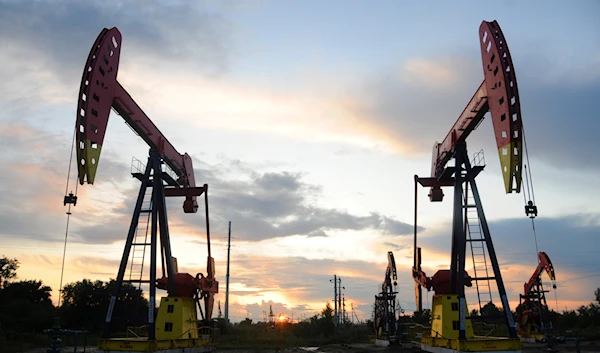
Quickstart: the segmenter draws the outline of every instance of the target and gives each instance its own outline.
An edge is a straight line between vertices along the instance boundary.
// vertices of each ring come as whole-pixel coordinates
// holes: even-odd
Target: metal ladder
[[[143,282],[143,271],[145,262],[146,248],[151,245],[148,239],[150,231],[150,225],[152,210],[152,201],[153,189],[152,187],[148,187],[145,192],[140,213],[138,220],[132,245],[130,260],[129,279],[129,283],[138,283],[138,289],[140,289]]]
[[[473,280],[475,281],[480,313],[482,308],[487,304],[492,302],[491,286],[490,280],[495,278],[489,274],[494,272],[488,264],[488,256],[486,252],[486,245],[477,210],[476,204],[468,183],[466,182],[463,194],[464,208],[465,213],[464,218],[466,240],[470,245],[473,264]],[[477,166],[485,164],[482,150],[474,155],[473,166]]]
[[[466,237],[470,245],[473,264],[473,278],[475,281],[475,285],[477,292],[480,313],[483,307],[492,301],[490,278],[489,272],[493,272],[489,266],[485,246],[485,241],[479,220],[476,207],[472,197],[468,193],[466,199],[465,219]]]

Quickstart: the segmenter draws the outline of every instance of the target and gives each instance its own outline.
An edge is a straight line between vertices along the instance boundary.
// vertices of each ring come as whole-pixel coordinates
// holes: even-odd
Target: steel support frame
[[[152,187],[151,225],[150,244],[151,249],[150,262],[149,296],[148,315],[148,340],[155,340],[155,320],[157,271],[157,256],[158,248],[160,246],[162,274],[165,275],[165,266],[168,279],[169,294],[176,295],[176,288],[174,280],[174,271],[170,243],[162,166],[163,161],[158,151],[151,149],[144,174],[140,178],[141,184],[129,229],[114,289],[111,295],[103,330],[103,338],[110,338],[110,329],[114,308],[124,280],[125,273],[139,222],[143,201],[148,187]]]
[[[546,321],[545,319],[548,308],[547,307],[547,301],[545,295],[548,291],[544,290],[542,282],[539,277],[535,282],[532,288],[527,296],[520,295],[521,299],[525,299],[525,303],[526,307],[534,312],[537,316],[535,324],[537,325],[541,333],[548,334],[547,330],[552,330],[553,326],[551,321]]]
[[[397,334],[396,302],[396,296],[397,292],[393,291],[392,287],[390,286],[375,296],[375,314],[376,334],[378,337],[380,326],[382,329],[382,333],[389,338],[394,338]]]
[[[514,321],[507,297],[492,239],[475,179],[479,172],[472,167],[469,161],[465,142],[456,145],[456,150],[453,157],[455,161],[454,169],[451,177],[440,179],[415,177],[414,250],[414,267],[420,269],[421,262],[420,249],[417,245],[417,235],[418,231],[417,218],[417,196],[418,184],[427,187],[441,187],[454,186],[454,197],[451,251],[451,268],[450,287],[453,293],[459,296],[459,340],[466,340],[466,319],[469,314],[464,311],[465,295],[466,236],[463,212],[465,206],[463,196],[463,183],[468,183],[471,188],[479,220],[485,241],[505,316],[510,338],[517,338]],[[422,310],[421,287],[415,287],[418,311]]]

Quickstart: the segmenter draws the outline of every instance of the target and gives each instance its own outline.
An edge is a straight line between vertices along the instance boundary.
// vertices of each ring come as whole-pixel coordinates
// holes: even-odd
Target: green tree
[[[44,285],[40,280],[28,280],[8,283],[0,291],[0,322],[2,322],[4,328],[9,327],[13,330],[20,332],[39,332],[52,326],[54,316],[54,307],[51,301],[50,296],[51,288]]]
[[[66,327],[77,329],[83,328],[94,331],[100,331],[104,322],[113,289],[116,284],[114,280],[107,282],[96,280],[85,279],[80,281],[66,285],[63,290],[63,303],[61,307],[61,311]],[[148,301],[143,296],[143,291],[127,283],[123,283],[113,311],[111,322],[113,330],[122,331],[128,326],[140,326],[146,323],[148,310]]]
[[[502,316],[502,311],[492,302],[488,302],[488,303],[484,305],[481,309],[481,316],[486,317],[490,317],[501,318]]]
[[[329,302],[327,302],[325,307],[321,312],[321,316],[322,318],[331,319],[333,318],[333,311],[334,311]]]
[[[594,293],[595,295],[595,299],[599,304],[600,302],[600,288],[597,288]]]
[[[240,322],[239,325],[244,326],[248,326],[252,325],[252,319],[248,318],[246,318]]]
[[[318,321],[319,331],[327,338],[334,334],[335,328],[333,320],[333,313],[334,311],[329,302],[327,302],[325,308],[321,312],[321,317]]]
[[[12,279],[16,278],[16,271],[19,266],[19,261],[15,258],[11,259],[4,256],[0,257],[0,288],[2,288],[4,281],[6,286],[6,281]]]
[[[415,322],[422,325],[427,326],[431,324],[431,309],[424,309],[420,312],[416,310],[413,314],[413,318],[414,322]]]

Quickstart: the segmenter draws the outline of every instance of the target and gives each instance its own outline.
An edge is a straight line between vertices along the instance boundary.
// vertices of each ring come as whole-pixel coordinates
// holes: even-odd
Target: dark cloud
[[[69,187],[65,190],[69,160],[59,151],[70,152],[70,140],[64,140],[58,135],[50,134],[23,121],[19,124],[0,124],[0,148],[11,153],[0,153],[0,163],[8,167],[2,174],[0,189],[4,200],[10,200],[0,204],[1,237],[39,239],[50,241],[64,239],[67,208],[63,204],[64,192],[76,191],[76,166],[72,166],[69,181]],[[78,222],[90,225],[82,227],[83,233],[89,235],[81,237],[95,243],[104,243],[125,237],[114,238],[110,236],[113,230],[117,230],[119,226],[114,219],[98,222],[97,215],[92,212],[79,218],[77,205],[73,210],[72,224],[75,228],[72,236],[79,237],[76,231]],[[115,161],[113,152],[107,151],[100,170],[102,180],[96,185],[111,184],[117,189],[132,176],[128,175],[129,166]],[[125,209],[121,209],[120,202],[115,205],[102,200],[96,203],[108,208],[114,207],[116,215],[125,213]]]
[[[555,268],[559,292],[561,287],[577,288],[582,293],[589,293],[590,296],[598,286],[598,277],[600,277],[600,266],[596,260],[597,254],[600,250],[600,243],[597,239],[600,235],[600,220],[597,214],[579,214],[554,218],[544,218],[540,217],[535,219],[535,227],[539,251],[547,252]],[[516,300],[522,291],[522,285],[529,279],[538,263],[531,219],[525,217],[488,222],[494,246],[500,265],[503,279],[509,288],[509,299]],[[448,234],[445,240],[437,233],[419,240],[420,246],[424,249],[428,249],[450,254],[450,239]],[[472,264],[471,253],[467,247],[467,264]],[[530,267],[524,273],[516,265]],[[422,263],[426,266],[428,259],[424,258]],[[513,277],[517,271],[518,278]],[[510,278],[506,273],[511,273]]]
[[[422,82],[417,78],[407,78],[407,74],[402,67],[394,70],[381,73],[366,80],[363,85],[354,93],[362,103],[365,115],[389,135],[389,139],[398,141],[412,152],[429,154],[435,141],[441,141],[445,136],[454,122],[458,117],[483,79],[483,74],[478,63],[473,60],[466,60],[457,57],[438,60],[425,59],[414,61],[427,63],[426,65],[452,71],[455,82],[445,82],[443,78],[430,78],[430,82]],[[424,69],[423,74],[433,74]]]
[[[538,84],[522,80],[520,84],[520,92],[525,131],[529,151],[535,158],[540,159],[557,170],[567,168],[585,171],[597,170],[600,166],[600,160],[595,153],[600,147],[597,134],[600,129],[600,120],[594,102],[600,95],[600,77],[594,82],[584,83],[576,85],[572,83],[556,84]]]
[[[129,210],[123,209],[123,213],[121,216],[105,217],[101,220],[88,225],[85,223],[71,228],[72,240],[88,244],[108,244],[113,242],[127,239],[127,235],[130,223],[131,214],[133,213],[133,207]],[[146,223],[142,221],[139,228],[142,232],[146,227]],[[126,214],[128,210],[130,214]]]
[[[216,9],[202,8],[199,3],[192,3],[183,1],[149,3],[141,1],[112,2],[60,0],[62,1],[17,1],[0,3],[0,36],[5,43],[12,42],[33,48],[50,61],[45,63],[49,69],[61,72],[80,72],[96,37],[103,28],[118,27],[123,35],[124,62],[133,62],[133,52],[137,59],[144,61],[159,59],[171,62],[186,63],[207,74],[219,73],[227,69],[231,50],[230,43],[231,29],[226,19]]]
[[[593,102],[600,94],[600,78],[595,65],[590,63],[587,76],[582,75],[583,68],[572,66],[560,67],[552,60],[542,61],[535,59],[543,56],[537,48],[527,48],[512,53],[516,68],[522,114],[529,151],[532,157],[558,169],[566,167],[587,170],[600,168],[600,159],[595,158],[595,151],[600,147],[595,134],[600,130],[600,122]],[[426,58],[414,61],[423,63],[429,68],[421,73],[427,76],[421,80],[415,79],[409,71],[410,62],[403,62],[400,69],[386,71],[365,80],[353,94],[362,106],[364,116],[387,135],[386,139],[400,142],[409,152],[429,155],[435,141],[442,141],[484,78],[478,53],[469,51],[470,56],[462,55],[432,59]],[[490,116],[488,113],[483,122],[467,141],[473,152],[483,149],[494,154],[497,149]],[[441,68],[440,72],[451,71],[456,81],[448,82],[443,76],[432,78],[427,75],[435,75],[437,67]],[[567,73],[554,74],[561,70]],[[552,57],[551,53],[547,53],[546,57]]]
[[[65,219],[58,218],[57,215],[45,214],[41,214],[37,211],[17,211],[8,207],[0,207],[0,223],[2,226],[0,232],[0,240],[30,239],[43,240],[50,242],[64,240],[64,235]]]
[[[539,217],[534,220],[539,251],[546,251],[555,264],[561,263],[584,264],[592,254],[600,251],[600,242],[596,241],[600,233],[600,220],[597,214],[578,214],[553,218],[547,218]],[[491,235],[497,255],[507,265],[517,263],[530,263],[535,266],[537,262],[536,257],[534,234],[531,221],[528,217],[488,221]],[[449,252],[450,235],[446,234],[446,239],[440,241],[441,235],[435,234],[418,240],[421,247],[436,250]],[[595,267],[600,273],[600,266]]]
[[[535,218],[535,227],[539,250],[547,252],[557,268],[563,263],[573,265],[589,261],[594,254],[600,252],[600,244],[597,240],[600,235],[600,217],[595,214],[579,214],[554,218]],[[492,222],[490,228],[494,238],[494,244],[505,250],[501,256],[508,261],[522,261],[523,257],[536,264],[534,234],[530,219],[522,219],[509,219]],[[596,269],[600,274],[600,265],[587,267],[587,269]]]
[[[395,243],[389,242],[385,242],[382,244],[392,249],[397,251],[402,250],[406,248],[405,246],[399,245]]]
[[[329,230],[358,230],[371,229],[386,235],[405,235],[412,234],[413,229],[412,225],[399,221],[374,211],[365,216],[354,215],[344,210],[323,208],[314,205],[309,201],[320,196],[320,187],[303,182],[302,174],[283,171],[266,173],[251,172],[245,180],[228,181],[217,171],[198,163],[196,175],[209,184],[209,201],[211,212],[211,222],[216,225],[214,229],[224,234],[228,231],[224,228],[230,220],[235,226],[235,237],[246,240],[257,240],[294,235],[325,236]],[[192,222],[203,227],[204,219],[196,217]],[[176,215],[178,220],[190,219]]]

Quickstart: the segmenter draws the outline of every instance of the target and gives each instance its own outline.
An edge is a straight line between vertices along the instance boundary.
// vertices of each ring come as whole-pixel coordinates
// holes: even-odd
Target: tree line
[[[3,255],[0,259],[0,345],[11,346],[11,342],[17,342],[31,340],[33,336],[41,345],[47,341],[42,332],[53,327],[57,319],[62,328],[87,331],[91,333],[97,333],[101,331],[112,291],[117,283],[113,280],[107,281],[85,279],[65,285],[61,294],[61,304],[59,309],[52,303],[51,296],[52,289],[40,280],[17,280],[17,272],[20,262],[15,258],[8,258]],[[124,332],[127,326],[141,325],[147,317],[148,307],[148,301],[143,295],[143,291],[130,284],[124,283],[116,302],[111,326],[118,332]]]
[[[58,317],[61,327],[76,330],[85,330],[91,333],[101,332],[112,291],[116,283],[112,280],[106,281],[85,279],[65,285],[61,293],[60,308],[55,307],[51,300],[52,289],[40,280],[18,280],[17,275],[19,264],[18,259],[1,256],[0,261],[0,343],[31,339],[32,335],[42,335],[43,330],[52,328]],[[280,334],[291,335],[300,343],[335,339],[339,341],[343,335],[352,332],[347,340],[365,339],[374,333],[371,319],[357,331],[349,324],[341,332],[336,332],[333,322],[333,311],[328,302],[322,312],[299,323],[280,325],[272,328],[266,323],[253,323],[250,319],[228,326],[228,333],[221,319],[220,325],[227,336],[232,339],[237,335],[257,336],[251,333],[255,330],[269,331],[276,327]],[[548,314],[556,330],[562,331],[577,330],[586,334],[588,338],[600,338],[600,288],[595,291],[595,301],[576,309],[559,312],[548,310]],[[127,327],[143,325],[146,321],[148,310],[148,302],[142,290],[124,282],[117,300],[111,326],[115,332],[125,332]],[[430,311],[426,310],[424,312],[401,316],[400,322],[429,325]],[[483,310],[485,315],[497,313],[501,314],[501,309],[490,303]],[[476,311],[472,311],[472,317],[480,314]]]

